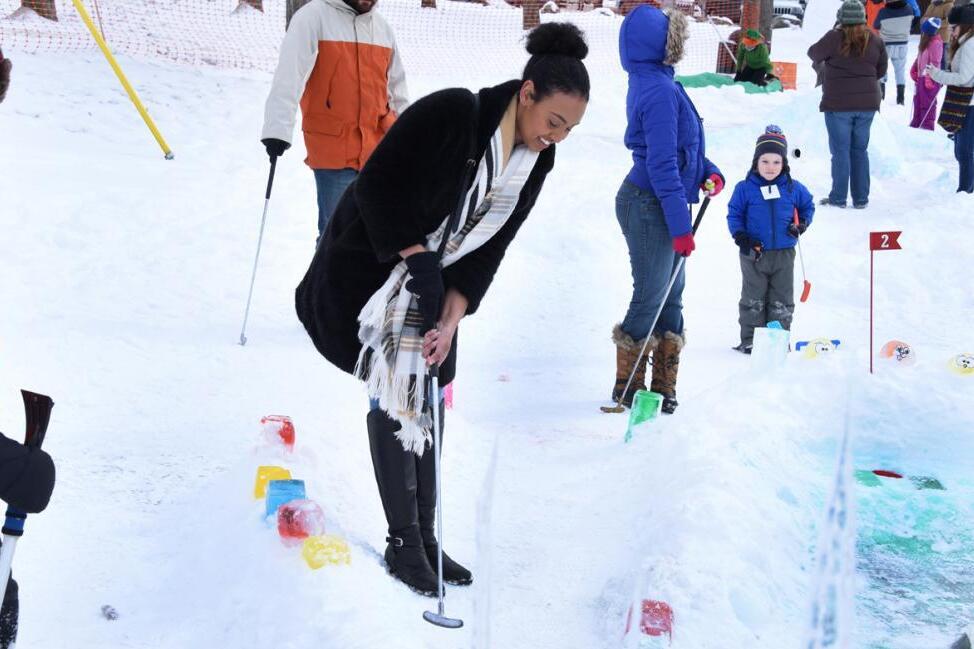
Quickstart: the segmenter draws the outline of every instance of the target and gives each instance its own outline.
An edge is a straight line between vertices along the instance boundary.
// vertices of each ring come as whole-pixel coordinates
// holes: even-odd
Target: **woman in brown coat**
[[[853,207],[861,210],[868,205],[870,183],[869,172],[868,145],[872,120],[879,108],[881,99],[879,81],[887,72],[888,58],[882,39],[871,32],[866,25],[865,7],[857,0],[845,0],[839,13],[839,26],[829,31],[807,51],[815,69],[822,69],[823,93],[819,111],[824,112],[831,156],[832,187],[828,197],[822,199],[821,204],[844,208],[851,188]]]

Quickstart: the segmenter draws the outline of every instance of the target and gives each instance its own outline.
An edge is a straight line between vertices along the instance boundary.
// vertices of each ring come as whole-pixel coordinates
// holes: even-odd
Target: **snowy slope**
[[[319,358],[293,315],[292,292],[312,255],[315,221],[313,183],[298,142],[279,165],[245,348],[237,344],[268,165],[257,140],[269,76],[123,60],[123,64],[177,155],[165,163],[102,60],[89,53],[69,58],[13,53],[15,82],[0,112],[0,430],[20,434],[19,386],[49,393],[57,401],[47,445],[58,460],[59,482],[49,512],[31,518],[15,564],[21,592],[24,647],[471,647],[618,647],[629,597],[648,570],[651,596],[669,600],[676,612],[675,648],[797,647],[803,634],[815,531],[832,475],[835,442],[850,408],[859,468],[891,467],[912,475],[936,475],[948,488],[942,498],[955,518],[937,525],[946,559],[924,570],[949,601],[908,593],[917,571],[895,571],[873,554],[862,557],[859,647],[942,647],[974,613],[959,575],[971,567],[961,539],[971,533],[969,402],[974,379],[946,372],[947,357],[974,348],[969,270],[970,199],[954,197],[956,166],[944,134],[911,131],[906,110],[887,104],[872,129],[873,195],[867,212],[821,210],[803,243],[813,295],[796,313],[795,338],[841,338],[841,352],[828,363],[792,358],[778,377],[755,377],[735,352],[739,270],[723,212],[729,192],[714,201],[701,229],[684,297],[689,341],[681,366],[679,413],[646,427],[626,446],[624,416],[599,414],[615,368],[609,333],[630,298],[626,251],[613,214],[613,196],[630,163],[621,142],[625,80],[620,74],[598,74],[585,121],[564,145],[537,207],[510,251],[480,314],[464,324],[456,409],[448,414],[445,462],[446,549],[482,577],[472,589],[449,588],[447,611],[468,621],[459,633],[433,629],[419,617],[430,604],[387,578],[378,558],[385,530],[364,435],[365,397],[360,386]],[[748,169],[754,138],[768,122],[778,123],[802,153],[793,173],[820,197],[829,185],[827,141],[803,51],[818,32],[778,31],[775,55],[800,62],[800,90],[771,96],[746,95],[738,89],[692,91],[708,130],[709,153],[733,183]],[[346,535],[352,547],[352,566],[311,572],[263,521],[250,493],[257,464],[286,462],[324,509],[330,530]],[[917,366],[868,376],[868,230],[903,229],[903,251],[876,256],[877,343],[896,337],[916,346]],[[260,443],[258,419],[269,413],[290,414],[297,425],[297,451],[284,459]],[[494,83],[504,76],[453,77],[448,73],[410,77],[414,97],[446,85]],[[498,445],[490,530],[476,527],[490,456]],[[863,534],[898,512],[871,515],[864,495]],[[109,623],[97,611],[109,602],[121,616]]]

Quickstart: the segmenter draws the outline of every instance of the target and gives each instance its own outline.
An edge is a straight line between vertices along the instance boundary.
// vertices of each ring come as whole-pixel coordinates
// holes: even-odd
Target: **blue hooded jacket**
[[[796,207],[800,219],[810,225],[813,219],[814,209],[813,197],[804,185],[790,178],[788,174],[783,173],[770,183],[762,178],[756,171],[751,171],[745,179],[737,184],[729,203],[727,221],[731,234],[744,230],[751,238],[761,242],[765,250],[793,248],[798,240],[787,233],[788,224],[793,223]],[[770,185],[776,185],[781,198],[767,199],[761,190]]]
[[[699,185],[713,174],[721,175],[719,169],[705,157],[705,142],[701,119],[683,87],[675,81],[673,67],[664,63],[669,20],[661,10],[642,4],[629,13],[622,23],[619,40],[621,62],[629,77],[627,100],[627,126],[624,143],[632,152],[634,164],[625,180],[656,196],[660,201],[670,235],[676,237],[689,233],[692,228],[687,204],[699,202]]]

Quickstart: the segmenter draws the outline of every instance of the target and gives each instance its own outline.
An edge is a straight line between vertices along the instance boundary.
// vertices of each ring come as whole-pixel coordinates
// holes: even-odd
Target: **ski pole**
[[[441,627],[455,629],[463,627],[462,619],[445,616],[444,599],[443,570],[443,546],[444,542],[441,489],[440,449],[441,443],[441,423],[439,417],[439,387],[438,364],[432,364],[428,371],[431,384],[431,389],[428,394],[428,402],[431,407],[433,415],[433,445],[436,495],[436,519],[438,543],[437,550],[438,606],[437,612],[425,611],[422,616],[427,622]]]
[[[803,303],[808,300],[811,288],[811,283],[807,280],[801,247],[800,236],[797,240],[797,244],[803,279],[803,290],[800,298],[800,302]],[[793,217],[795,225],[797,226],[799,221],[798,211],[796,207]]]
[[[21,390],[25,406],[26,430],[24,445],[30,448],[40,448],[43,442],[50,419],[51,412],[54,404],[53,400],[48,396]],[[2,528],[2,547],[0,547],[0,574],[5,592],[10,578],[12,562],[18,539],[23,535],[26,516],[26,512],[12,505],[8,505],[4,524]]]
[[[685,265],[686,257],[681,256],[672,274],[642,347],[625,386],[618,399],[615,406],[601,406],[601,411],[607,413],[619,413],[624,412],[623,400],[631,385],[640,362],[646,351],[650,338],[677,278]],[[691,233],[695,235],[705,212],[710,202],[709,194],[703,200],[692,227]]]
[[[241,346],[245,345],[247,341],[245,333],[249,313],[259,257],[264,229],[268,210],[272,187],[276,166],[277,156],[271,156],[270,161],[270,167],[265,196],[265,202],[262,215],[257,246],[245,311],[239,342]]]

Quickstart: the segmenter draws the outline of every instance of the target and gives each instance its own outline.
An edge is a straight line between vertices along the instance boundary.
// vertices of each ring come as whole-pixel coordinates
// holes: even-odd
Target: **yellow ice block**
[[[312,569],[318,569],[326,565],[348,565],[351,561],[349,548],[345,540],[339,536],[328,534],[329,535],[311,536],[303,542],[302,555],[308,565]]]
[[[258,466],[254,489],[254,499],[265,498],[268,483],[272,480],[287,480],[291,479],[291,475],[290,471],[280,466],[268,465]]]

